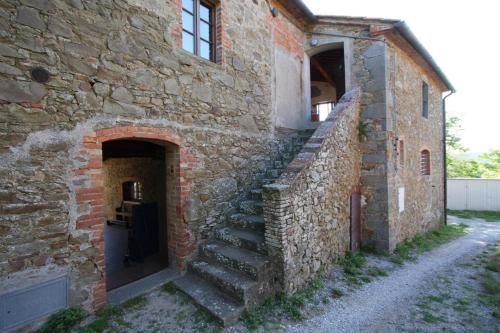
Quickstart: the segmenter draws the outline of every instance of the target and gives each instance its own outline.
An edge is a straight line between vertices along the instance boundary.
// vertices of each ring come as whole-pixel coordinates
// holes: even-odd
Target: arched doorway
[[[106,222],[104,235],[105,239],[105,253],[106,287],[109,291],[140,279],[160,271],[168,266],[168,250],[166,217],[167,213],[167,198],[166,155],[174,153],[176,149],[175,145],[164,143],[163,145],[139,139],[120,139],[104,142],[102,147],[103,161],[104,201]]]
[[[93,309],[101,308],[107,303],[106,260],[105,251],[106,247],[105,230],[109,212],[106,206],[105,175],[105,158],[115,157],[128,158],[128,154],[132,154],[128,149],[133,145],[138,146],[132,150],[135,155],[139,154],[140,147],[148,146],[150,150],[147,154],[155,153],[164,154],[164,176],[165,180],[163,205],[166,211],[164,215],[166,222],[164,226],[167,240],[163,240],[163,246],[167,248],[166,253],[167,260],[161,263],[177,270],[184,270],[186,266],[186,258],[195,251],[195,242],[191,240],[187,227],[183,220],[185,202],[189,196],[190,190],[190,184],[186,172],[197,164],[197,158],[190,154],[187,149],[182,147],[183,139],[166,129],[162,128],[131,126],[119,126],[86,133],[83,137],[82,145],[77,156],[79,160],[83,161],[77,169],[73,170],[73,178],[72,182],[74,190],[76,207],[74,211],[75,217],[75,229],[84,231],[89,237],[89,242],[97,251],[97,256],[89,258],[93,261],[100,279],[87,287],[91,290]],[[139,180],[133,177],[122,181],[135,183]],[[120,193],[123,194],[124,185],[120,184]],[[143,191],[145,184],[141,184]],[[115,210],[117,206],[110,209]]]
[[[310,69],[311,91],[311,121],[323,121],[333,109],[338,100],[343,96],[346,91],[346,74],[345,57],[343,43],[336,43],[319,47],[310,53]]]

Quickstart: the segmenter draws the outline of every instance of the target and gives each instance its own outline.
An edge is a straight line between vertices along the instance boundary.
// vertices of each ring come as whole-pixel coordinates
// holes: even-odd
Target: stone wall
[[[179,162],[171,171],[180,181],[171,189],[178,191],[179,205],[172,207],[176,214],[175,233],[169,233],[169,248],[175,253],[173,267],[183,269],[186,260],[195,252],[197,242],[210,236],[215,225],[219,224],[256,183],[256,175],[266,169],[277,153],[281,142],[275,135],[272,117],[271,68],[272,50],[271,33],[264,22],[271,18],[265,1],[222,1],[219,10],[221,47],[217,64],[207,61],[180,50],[180,1],[61,0],[47,1],[9,0],[0,3],[0,202],[0,293],[35,284],[65,274],[70,278],[70,305],[81,304],[88,310],[105,304],[102,215],[103,211],[102,141],[120,138],[137,137],[167,144],[173,140],[176,147],[175,160]],[[50,80],[44,84],[33,82],[29,71],[36,67],[46,68],[50,74]]]
[[[418,233],[430,230],[442,225],[444,218],[443,166],[442,97],[441,84],[429,76],[408,55],[395,45],[388,43],[387,51],[388,77],[388,119],[387,124],[389,141],[387,154],[388,159],[389,227],[389,247],[391,251],[399,242],[413,237]],[[420,171],[420,153],[422,149],[430,150],[431,172],[429,176],[421,176]],[[428,118],[422,117],[422,85],[424,81],[429,85],[429,109]],[[404,210],[400,202],[399,197],[401,189],[404,189]],[[403,153],[401,149],[401,140],[403,144]]]
[[[329,45],[343,44],[345,55],[345,61],[346,85],[347,89],[356,88],[361,89],[361,109],[360,120],[363,131],[363,136],[360,146],[362,154],[362,162],[361,179],[363,200],[362,211],[362,240],[365,245],[372,245],[381,250],[387,250],[389,246],[387,178],[386,156],[387,148],[386,115],[386,88],[385,57],[385,42],[372,39],[369,24],[353,23],[347,24],[323,17],[315,28],[310,38],[318,40],[318,45],[306,52],[313,53],[317,49],[322,51],[328,49]],[[324,34],[334,34],[329,36]]]
[[[359,185],[361,162],[358,134],[360,100],[359,91],[352,91],[344,95],[326,121],[321,124],[296,158],[292,161],[274,184],[264,186],[264,215],[266,223],[266,242],[269,253],[275,261],[278,268],[281,285],[285,292],[292,292],[302,287],[322,270],[328,270],[340,256],[349,250],[350,237],[349,200],[350,195]]]

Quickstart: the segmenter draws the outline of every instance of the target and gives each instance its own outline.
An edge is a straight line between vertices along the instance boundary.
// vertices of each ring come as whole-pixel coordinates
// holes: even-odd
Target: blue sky
[[[456,88],[457,93],[448,99],[448,113],[461,118],[463,130],[461,134],[464,144],[473,152],[482,152],[494,149],[500,149],[500,62],[500,44],[498,36],[498,3],[490,0],[463,1],[437,0],[402,1],[398,0],[353,0],[343,1],[321,0],[303,0],[315,14],[330,15],[345,15],[401,19],[407,22],[412,30],[440,66]]]

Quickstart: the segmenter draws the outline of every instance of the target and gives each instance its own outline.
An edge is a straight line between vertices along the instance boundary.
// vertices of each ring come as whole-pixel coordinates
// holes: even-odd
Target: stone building
[[[278,291],[295,292],[322,270],[330,268],[347,250],[357,251],[362,243],[389,252],[401,241],[444,223],[443,132],[442,93],[454,89],[434,61],[402,21],[313,15],[300,0],[6,0],[0,2],[0,294],[0,332],[24,327],[63,307],[80,305],[90,312],[102,307],[130,286],[139,288],[143,280],[165,282],[165,276],[177,275],[176,284],[226,324],[233,323],[245,307],[253,306]]]

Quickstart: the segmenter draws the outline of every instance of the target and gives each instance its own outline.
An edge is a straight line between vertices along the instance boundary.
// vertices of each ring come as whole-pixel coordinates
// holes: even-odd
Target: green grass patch
[[[168,282],[162,286],[162,290],[173,296],[177,296],[177,298],[181,305],[185,305],[190,303],[191,302],[191,298],[183,292],[172,282]]]
[[[459,237],[464,235],[468,226],[464,224],[452,224],[443,226],[439,229],[416,235],[412,240],[407,240],[397,245],[393,255],[391,257],[391,261],[402,265],[406,260],[411,260],[415,258],[415,253],[422,253],[430,250],[439,245],[441,245]]]
[[[448,210],[448,214],[451,215],[462,218],[468,219],[479,218],[489,222],[500,222],[500,212],[486,211],[480,211],[458,210]]]
[[[387,276],[388,274],[389,273],[385,270],[381,268],[377,267],[369,267],[367,271],[367,274],[374,277],[379,276]]]
[[[423,320],[427,323],[435,324],[436,323],[442,323],[447,322],[446,318],[445,317],[433,314],[430,312],[425,310],[423,311],[422,312]]]
[[[500,262],[500,246],[498,245],[493,247],[494,253],[486,256],[487,261],[483,263],[485,270],[479,277],[481,286],[483,290],[483,294],[480,299],[486,305],[492,308],[492,314],[495,318],[500,316],[500,268],[499,270]]]
[[[50,316],[48,319],[38,331],[40,333],[64,333],[68,332],[75,326],[81,322],[86,316],[86,312],[80,307],[75,307],[58,311],[58,312]]]
[[[241,315],[241,319],[246,327],[251,331],[255,331],[256,330],[267,322],[267,318],[272,314],[277,315],[281,314],[289,318],[294,321],[299,321],[304,319],[302,309],[308,301],[312,301],[318,291],[324,287],[324,279],[323,274],[320,274],[310,282],[307,287],[295,293],[290,296],[280,295],[278,297],[269,299],[262,305],[249,310],[245,310]],[[323,298],[323,302],[325,302],[325,298]]]
[[[342,265],[344,273],[348,275],[355,276],[361,274],[361,270],[366,263],[366,259],[362,253],[357,253],[347,252],[345,256],[342,260]]]
[[[344,293],[341,289],[337,288],[332,288],[331,294],[333,298],[339,298],[343,296],[344,294]]]
[[[143,306],[147,303],[147,300],[145,296],[139,296],[134,298],[133,298],[123,303],[121,306],[123,309],[128,310],[136,308]]]

